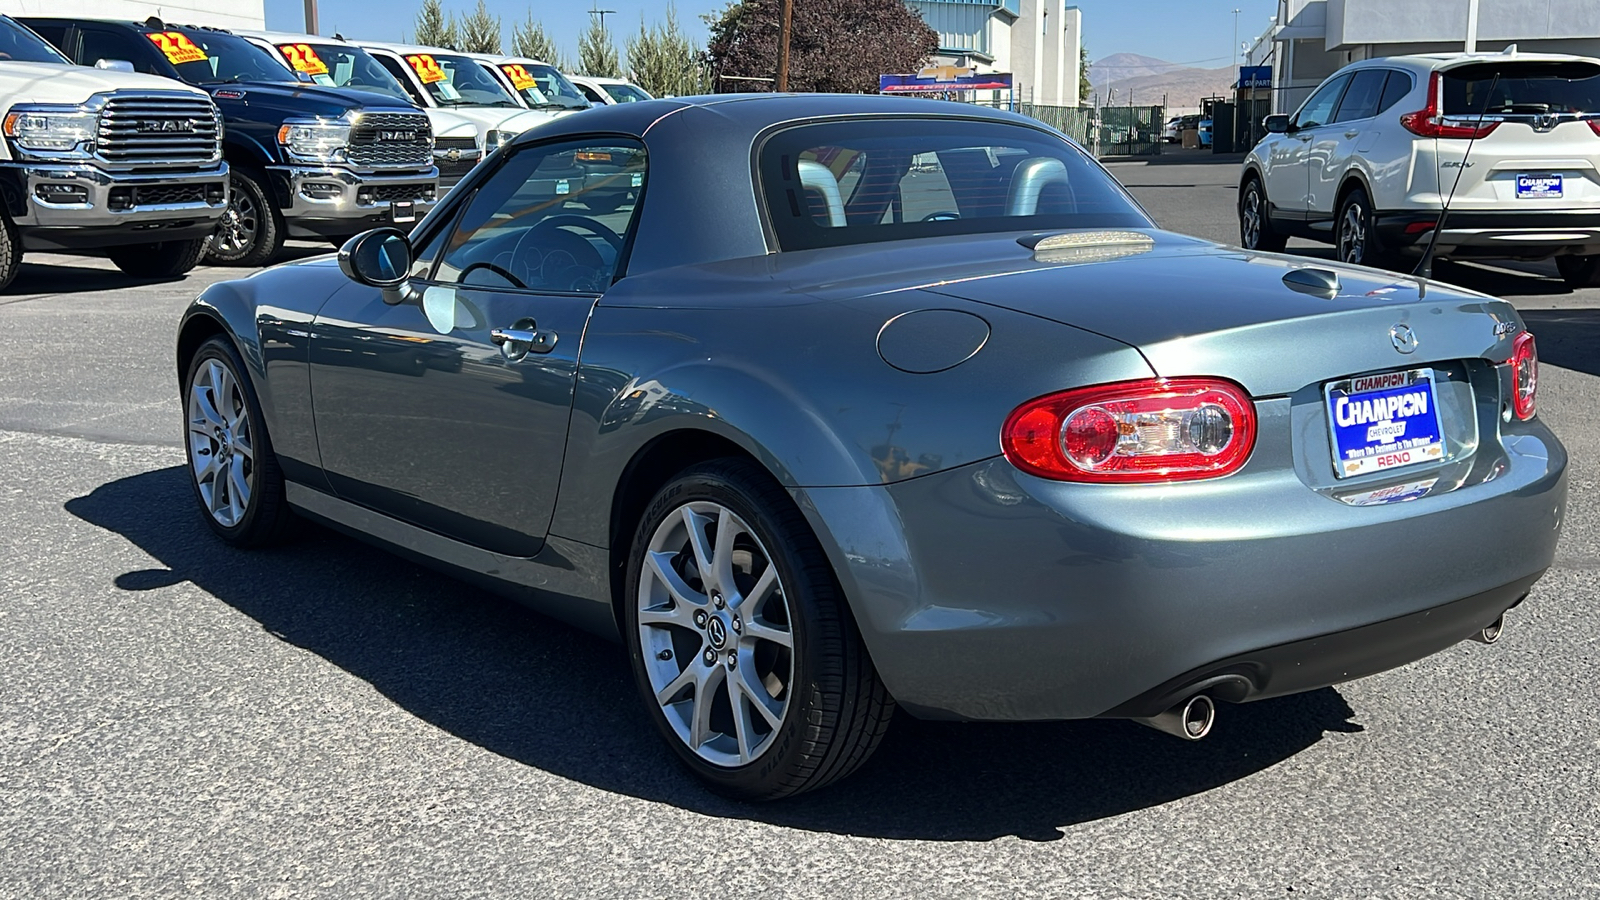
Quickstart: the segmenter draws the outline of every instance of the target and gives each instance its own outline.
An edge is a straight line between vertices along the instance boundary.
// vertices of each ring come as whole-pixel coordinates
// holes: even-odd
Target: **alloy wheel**
[[[205,508],[219,525],[231,529],[240,523],[248,510],[255,479],[255,456],[247,401],[238,380],[224,364],[214,358],[205,361],[196,373],[189,390],[187,415],[191,470]]]
[[[231,194],[231,200],[213,237],[213,247],[220,255],[237,258],[247,252],[254,242],[260,225],[259,218],[260,212],[247,191],[241,190],[236,185]]]
[[[1367,236],[1366,217],[1364,208],[1361,204],[1352,202],[1347,205],[1340,222],[1339,239],[1339,258],[1346,263],[1362,264],[1366,253]]]
[[[1261,196],[1259,190],[1252,185],[1246,192],[1240,215],[1241,221],[1242,242],[1246,249],[1257,249],[1260,242],[1261,220]]]
[[[651,690],[673,734],[701,759],[721,767],[743,766],[755,760],[771,747],[792,704],[795,650],[792,612],[776,564],[748,524],[731,509],[710,501],[695,501],[677,508],[656,529],[647,547],[637,592],[638,639]]]

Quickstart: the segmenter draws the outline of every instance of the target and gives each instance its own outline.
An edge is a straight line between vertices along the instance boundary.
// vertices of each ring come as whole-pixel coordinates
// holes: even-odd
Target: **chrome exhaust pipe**
[[[1504,616],[1503,614],[1492,623],[1473,635],[1472,639],[1486,645],[1495,644],[1500,638],[1504,628]]]
[[[1189,741],[1198,741],[1208,735],[1214,723],[1216,712],[1214,702],[1205,694],[1198,694],[1153,717],[1134,718],[1133,721]]]

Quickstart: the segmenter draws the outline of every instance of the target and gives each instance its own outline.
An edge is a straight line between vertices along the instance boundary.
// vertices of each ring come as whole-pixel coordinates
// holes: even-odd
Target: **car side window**
[[[1326,84],[1311,97],[1296,115],[1294,123],[1297,129],[1313,128],[1331,121],[1332,113],[1350,81],[1350,75],[1346,74],[1336,78]]]
[[[439,283],[545,292],[602,293],[616,278],[627,236],[633,228],[648,169],[644,146],[626,139],[608,138],[564,142],[527,148],[508,157],[467,203],[443,249],[433,280]]]
[[[1388,75],[1377,113],[1386,112],[1412,91],[1414,82],[1410,74],[1402,71],[1390,70]]]
[[[1377,114],[1387,77],[1387,69],[1362,69],[1355,73],[1339,104],[1332,121],[1336,123],[1370,118]]]
[[[577,85],[578,88],[589,102],[594,105],[605,105],[605,100],[595,90],[585,85]]]
[[[100,59],[111,59],[127,61],[133,65],[136,71],[156,75],[168,75],[153,64],[151,57],[139,43],[140,39],[129,33],[88,28],[80,28],[81,35],[79,61],[81,65],[94,66]]]

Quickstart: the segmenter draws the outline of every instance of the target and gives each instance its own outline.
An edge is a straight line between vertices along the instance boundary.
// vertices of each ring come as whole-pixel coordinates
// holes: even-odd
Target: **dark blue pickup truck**
[[[256,266],[271,262],[286,237],[341,240],[380,224],[407,228],[433,206],[439,193],[430,120],[419,108],[368,92],[309,84],[261,48],[224,30],[168,24],[153,18],[144,22],[18,17],[78,64],[143,72],[180,80],[210,92],[224,120],[224,155],[230,168],[230,205],[206,252],[213,263]]]

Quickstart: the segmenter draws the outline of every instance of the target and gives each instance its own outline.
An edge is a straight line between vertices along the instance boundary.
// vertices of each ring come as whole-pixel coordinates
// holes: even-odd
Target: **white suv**
[[[1391,57],[1352,63],[1326,80],[1293,116],[1268,117],[1266,137],[1250,151],[1244,163],[1239,190],[1240,241],[1246,248],[1279,252],[1290,235],[1335,244],[1341,260],[1366,265],[1393,264],[1400,255],[1417,256],[1427,245],[1446,199],[1450,208],[1437,241],[1436,255],[1464,258],[1556,259],[1562,275],[1573,287],[1600,283],[1600,59],[1514,52],[1496,54],[1444,54]]]

